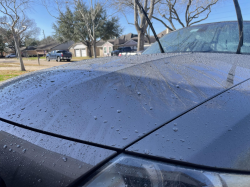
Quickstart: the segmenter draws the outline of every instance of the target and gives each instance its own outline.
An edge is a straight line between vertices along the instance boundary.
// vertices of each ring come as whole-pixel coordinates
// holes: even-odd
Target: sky
[[[39,37],[39,39],[43,39],[43,33],[42,31],[44,30],[46,36],[53,35],[54,33],[53,29],[52,28],[53,23],[57,20],[54,18],[49,14],[44,6],[38,3],[36,3],[32,10],[28,12],[28,17],[35,20],[37,26],[41,28],[41,33]],[[209,18],[202,22],[200,23],[205,23],[222,21],[226,21],[237,20],[233,0],[224,0],[220,3],[219,3],[212,7],[212,11],[210,15],[209,14]],[[120,19],[120,24],[123,29],[123,34],[133,33],[137,33],[134,25],[132,25],[128,24],[123,14],[117,14],[117,15]],[[250,20],[250,0],[238,0],[241,7],[243,18],[245,20]],[[152,20],[154,28],[155,29],[157,34],[164,30],[165,30],[165,28],[162,23],[159,22],[155,20]],[[129,15],[128,13],[127,18],[132,23],[134,19],[133,14]],[[181,26],[177,24],[177,28],[181,28]],[[149,33],[152,35],[152,32]],[[164,23],[168,24],[167,22]]]

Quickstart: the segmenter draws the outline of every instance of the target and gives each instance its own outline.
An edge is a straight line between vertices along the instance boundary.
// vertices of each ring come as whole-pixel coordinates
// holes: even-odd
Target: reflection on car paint
[[[5,182],[7,186],[37,186],[66,186],[90,170],[96,165],[115,153],[112,151],[73,142],[41,134],[20,128],[4,123],[0,122],[0,161],[0,176]]]

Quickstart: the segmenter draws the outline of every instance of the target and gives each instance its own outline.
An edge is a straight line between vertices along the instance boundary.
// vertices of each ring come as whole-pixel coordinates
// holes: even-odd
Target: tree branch
[[[165,27],[172,31],[174,30],[167,25],[161,20],[160,19],[153,16],[151,17],[156,20],[161,22]]]

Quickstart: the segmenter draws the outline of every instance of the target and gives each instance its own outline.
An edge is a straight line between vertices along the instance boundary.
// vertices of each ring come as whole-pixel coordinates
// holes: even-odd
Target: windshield
[[[236,53],[239,41],[239,37],[238,22],[221,22],[219,23],[213,23],[200,25],[184,28],[168,34],[161,38],[160,41],[166,53],[179,52],[225,52]],[[250,22],[244,22],[244,41],[243,45],[241,49],[241,53],[245,53],[250,54]],[[146,50],[143,54],[149,54],[160,53],[160,51],[158,43],[154,43],[151,47]]]

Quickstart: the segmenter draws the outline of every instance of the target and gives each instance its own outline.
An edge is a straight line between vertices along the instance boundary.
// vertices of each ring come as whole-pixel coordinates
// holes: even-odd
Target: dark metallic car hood
[[[240,82],[250,77],[249,70],[249,56],[228,54],[200,54],[166,54],[134,56],[119,58],[106,58],[83,61],[45,70],[5,83],[1,88],[0,95],[1,101],[0,105],[1,117],[31,127],[86,141],[117,148],[126,148],[139,138],[203,101]]]
[[[199,106],[193,110],[172,121],[166,125],[133,145],[127,149],[128,152],[132,152],[173,161],[183,162],[196,165],[231,170],[250,171],[250,86],[250,80],[245,81],[245,82]]]
[[[6,186],[30,187],[33,186],[37,187],[62,186],[67,186],[80,177],[88,172],[95,167],[104,162],[115,154],[115,151],[105,149],[74,142],[42,134],[7,124],[0,121],[0,147],[1,151],[0,156],[0,179],[4,180]],[[0,185],[1,187],[1,180]]]

